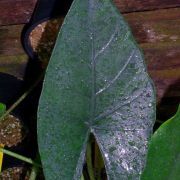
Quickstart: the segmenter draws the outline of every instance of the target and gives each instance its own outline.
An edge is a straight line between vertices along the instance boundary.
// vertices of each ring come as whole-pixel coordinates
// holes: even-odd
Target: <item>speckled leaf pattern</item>
[[[180,105],[175,116],[170,119],[161,125],[159,129],[155,132],[151,139],[150,145],[149,147],[147,163],[146,167],[142,175],[141,180],[179,180],[180,178]]]
[[[73,180],[71,179],[79,180],[81,175],[85,156],[86,146],[90,133],[93,133],[101,150],[105,163],[108,179],[114,180],[139,179],[146,162],[147,144],[152,131],[153,124],[155,119],[155,98],[153,86],[147,74],[142,54],[134,40],[128,26],[110,0],[74,0],[74,1],[61,29],[46,73],[44,84],[39,104],[38,117],[38,142],[45,175],[46,179],[51,180]]]

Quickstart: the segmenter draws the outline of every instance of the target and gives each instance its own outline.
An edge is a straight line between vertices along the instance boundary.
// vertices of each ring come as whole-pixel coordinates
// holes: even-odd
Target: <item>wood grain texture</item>
[[[124,15],[125,19],[127,20],[138,43],[141,44],[152,43],[152,44],[156,43],[161,42],[161,46],[163,46],[163,43],[172,43],[169,45],[175,46],[179,44],[180,42],[180,8],[176,8],[172,9],[168,9],[155,11],[142,12],[134,13],[129,13]],[[0,55],[7,55],[23,53],[21,45],[20,36],[20,34],[22,30],[24,25],[22,24],[23,25],[4,26],[0,26]],[[46,31],[49,35],[49,39],[50,38],[54,41],[53,35],[57,33],[53,32],[58,29],[56,22],[51,24],[53,24],[53,26],[49,28],[51,29],[46,29]],[[38,33],[38,36],[42,36],[40,34],[44,31],[43,29],[43,31]],[[36,39],[37,38],[35,36],[34,39]],[[52,31],[52,34],[49,32]],[[38,40],[40,38],[38,37],[37,37]],[[41,30],[36,30],[38,31],[42,30],[39,28]],[[59,22],[61,21],[56,21]]]
[[[23,80],[25,73],[27,65],[28,59],[28,58],[26,54],[15,54],[17,55],[5,56],[0,56],[0,74],[2,73],[11,75],[19,79]]]
[[[146,44],[140,44],[144,52],[145,56],[145,60],[146,60],[149,73],[153,80],[155,84],[157,96],[157,101],[159,104],[163,97],[180,97],[180,44],[172,43],[156,43],[156,45],[153,43],[148,43]]]
[[[14,55],[24,53],[23,48],[22,50],[21,39],[21,33],[24,26],[25,25],[15,25],[11,26],[0,26],[0,56],[10,55]]]
[[[33,12],[35,5],[37,1],[38,0],[1,0],[0,3],[0,25],[16,24],[27,23],[29,20]]]
[[[27,23],[31,17],[36,4],[37,0],[1,0],[0,3],[0,25],[7,25],[16,24]],[[176,7],[180,7],[180,0],[113,0],[116,5],[122,13],[151,10],[169,8]]]
[[[180,5],[180,0],[114,0],[115,3],[122,13],[123,12],[127,12],[144,11],[158,9],[171,8],[175,7],[179,7]]]
[[[144,12],[132,13],[124,14],[125,19],[127,20],[129,24],[132,29],[134,35],[139,43],[146,43],[167,42],[180,42],[180,8],[175,8],[171,9],[167,9],[152,11]]]

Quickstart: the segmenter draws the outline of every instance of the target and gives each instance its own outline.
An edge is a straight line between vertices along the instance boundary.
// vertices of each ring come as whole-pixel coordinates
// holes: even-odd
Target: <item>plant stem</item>
[[[39,167],[35,166],[36,165],[33,165],[30,175],[29,180],[36,180],[39,170]],[[40,159],[39,154],[37,154],[35,160],[33,160],[37,163],[40,163]]]
[[[94,172],[92,162],[92,155],[91,142],[89,142],[87,146],[87,158],[86,156],[87,160],[87,167],[90,179],[91,180],[95,180]]]
[[[41,168],[41,165],[37,163],[30,158],[28,158],[24,156],[18,154],[10,151],[3,148],[0,148],[0,152],[4,152],[3,153],[15,158],[21,160],[25,162],[33,165],[34,166]]]
[[[85,180],[84,177],[83,173],[80,180]]]
[[[36,180],[39,170],[39,167],[35,166],[33,166],[30,174],[29,180]]]
[[[38,78],[34,84],[30,87],[30,89],[25,92],[12,106],[0,117],[0,122],[4,120],[7,115],[8,115],[21,103],[32,91],[40,82],[43,78],[44,74],[43,72]]]

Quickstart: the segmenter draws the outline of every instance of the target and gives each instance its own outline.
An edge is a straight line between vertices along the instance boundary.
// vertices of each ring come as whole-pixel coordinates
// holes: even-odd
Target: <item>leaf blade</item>
[[[175,116],[170,119],[161,125],[159,129],[155,132],[151,139],[148,154],[147,164],[141,178],[143,180],[152,180],[156,179],[161,180],[169,179],[178,180],[180,177],[180,143],[179,139],[180,135],[180,105]]]
[[[88,105],[90,101],[85,91],[87,87],[83,85],[83,87],[79,88],[86,79],[84,79],[88,73],[88,67],[84,65],[84,68],[80,69],[78,73],[77,69],[82,64],[79,60],[79,49],[81,41],[87,41],[86,35],[82,36],[79,40],[76,35],[83,31],[72,27],[74,19],[74,15],[78,13],[79,10],[86,14],[83,1],[81,4],[75,5],[77,1],[75,1],[72,5],[70,12],[67,16],[58,38],[51,60],[48,66],[39,106],[38,115],[38,141],[40,148],[40,153],[44,169],[45,177],[52,180],[57,179],[78,179],[81,175],[85,151],[86,142],[88,138],[89,131],[87,126],[84,122],[87,118],[87,109],[89,109]],[[66,43],[69,39],[71,36],[71,41],[76,42],[76,44]],[[86,21],[82,15],[82,17],[78,16],[80,21]],[[76,20],[76,26],[81,27],[81,23]],[[61,53],[59,56],[59,49],[61,49]],[[79,80],[76,80],[75,77],[79,77]],[[79,6],[77,10],[74,6]],[[74,53],[75,50],[78,53]],[[43,142],[45,138],[46,142]],[[46,147],[50,146],[50,148]]]
[[[153,88],[146,71],[142,55],[136,44],[126,23],[109,0],[102,1],[92,0],[75,0],[66,18],[60,33],[48,67],[40,100],[38,115],[38,139],[42,161],[46,178],[51,179],[57,178],[64,179],[79,179],[82,168],[86,143],[90,132],[94,134],[104,156],[108,178],[113,179],[126,178],[131,176],[135,179],[139,176],[144,166],[148,138],[151,133],[154,120],[155,109]],[[134,154],[136,168],[130,160],[129,168],[133,170],[122,169],[122,162],[132,151],[121,157],[117,156],[119,151],[124,147],[118,144],[113,144],[117,149],[116,154],[111,154],[112,158],[109,162],[105,155],[107,152],[106,144],[111,143],[111,139],[113,132],[116,138],[120,138],[127,144],[129,140],[124,139],[130,129],[132,131],[141,131],[142,133],[131,135],[135,138],[142,138],[142,143],[145,147],[136,159]],[[117,157],[116,169],[111,173],[113,168],[112,161]],[[115,117],[115,114],[122,112],[124,119],[119,115]],[[51,145],[52,149],[45,150],[46,145]],[[137,163],[143,164],[137,169]],[[131,117],[126,113],[129,110]],[[73,144],[78,144],[78,148]],[[127,147],[126,151],[131,151]],[[118,173],[119,169],[123,172]],[[52,154],[49,158],[48,154]],[[141,103],[144,106],[140,107]],[[45,136],[46,142],[43,139]],[[64,156],[67,158],[60,157]]]

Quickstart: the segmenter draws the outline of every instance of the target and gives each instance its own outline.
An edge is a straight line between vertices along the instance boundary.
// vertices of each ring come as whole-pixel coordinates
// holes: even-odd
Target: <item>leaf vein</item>
[[[102,50],[99,50],[95,56],[95,59],[97,59],[97,57],[105,51],[110,45],[114,39],[116,34],[118,31],[118,27],[117,24],[114,32],[111,36],[107,43],[100,49]]]
[[[139,97],[140,97],[143,92],[142,90],[141,93],[140,93],[136,96],[132,97],[131,101],[127,100],[129,101],[125,101],[111,110],[108,111],[108,110],[105,111],[99,115],[95,118],[96,121],[100,119],[104,118],[112,114],[119,109],[124,106],[130,103],[134,102],[134,100],[135,100]]]
[[[96,96],[100,94],[106,90],[114,84],[123,72],[126,68],[133,56],[135,52],[135,50],[133,50],[130,56],[127,61],[122,68],[114,78],[115,79],[113,79],[101,89],[96,93]]]

